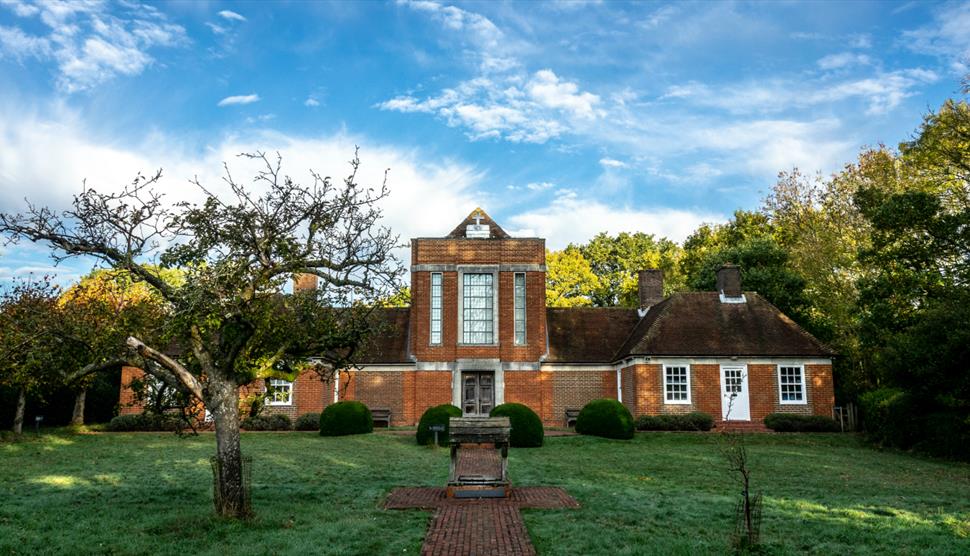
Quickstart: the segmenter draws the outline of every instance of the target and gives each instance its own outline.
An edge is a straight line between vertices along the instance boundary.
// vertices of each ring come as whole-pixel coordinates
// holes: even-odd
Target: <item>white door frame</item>
[[[722,410],[722,419],[734,421],[750,421],[750,395],[747,364],[724,364],[720,366],[720,394]],[[741,370],[741,391],[729,394],[726,390],[726,370],[736,371]]]

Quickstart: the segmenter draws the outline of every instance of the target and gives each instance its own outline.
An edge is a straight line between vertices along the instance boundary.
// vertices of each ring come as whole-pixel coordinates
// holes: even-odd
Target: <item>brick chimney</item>
[[[740,271],[739,267],[730,263],[726,263],[717,270],[717,280],[716,278],[717,289],[723,298],[738,298],[742,297],[742,293]]]
[[[315,290],[318,286],[318,276],[311,274],[295,274],[293,284],[293,292],[296,293],[303,291],[308,291]]]
[[[640,308],[644,309],[654,305],[663,300],[663,274],[661,269],[645,269],[638,271],[638,288]]]

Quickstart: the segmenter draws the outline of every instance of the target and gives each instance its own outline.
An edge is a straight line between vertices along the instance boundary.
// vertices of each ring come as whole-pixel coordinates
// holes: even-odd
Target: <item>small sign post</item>
[[[434,432],[434,445],[437,446],[439,445],[438,438],[438,432],[444,432],[446,428],[445,425],[430,425],[429,428],[430,431]]]
[[[39,436],[39,428],[41,423],[44,419],[44,416],[37,415],[39,416],[35,416],[35,434]]]

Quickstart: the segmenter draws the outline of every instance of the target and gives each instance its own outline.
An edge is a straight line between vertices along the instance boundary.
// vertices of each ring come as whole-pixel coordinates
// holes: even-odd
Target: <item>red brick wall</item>
[[[552,373],[535,371],[506,371],[504,375],[505,393],[504,398],[506,403],[520,403],[528,406],[535,412],[546,425],[556,425],[561,426],[561,418],[557,420],[554,413],[554,395]]]
[[[430,293],[431,271],[412,272],[411,283],[412,298],[411,339],[411,351],[421,361],[453,361],[459,358],[499,358],[504,361],[538,361],[546,350],[545,272],[540,271],[526,272],[526,346],[514,345],[514,272],[499,272],[497,277],[498,299],[497,307],[499,324],[495,346],[461,346],[458,325],[459,272],[442,272],[442,341],[440,345],[430,346]],[[532,239],[485,240],[449,239],[417,239],[412,241],[412,264],[476,264],[487,265],[520,264],[545,265],[544,241]]]
[[[564,426],[565,409],[580,409],[590,401],[603,398],[609,398],[616,399],[616,373],[612,370],[592,370],[588,371],[551,371],[543,374],[551,375],[552,391],[552,402],[551,413],[543,417],[547,424],[557,426]]]
[[[134,391],[129,387],[133,379],[142,379],[145,374],[143,370],[137,367],[123,366],[121,376],[121,386],[119,394],[119,414],[140,414],[144,409],[143,404],[135,399]]]
[[[819,365],[806,365],[806,382],[808,386],[809,398],[814,415],[829,416],[833,416],[835,399],[834,392],[834,388],[831,364],[821,364]]]
[[[669,413],[684,413],[696,410],[707,413],[720,420],[722,416],[720,374],[720,364],[694,364],[690,365],[691,379],[691,404],[663,404],[661,364],[645,364],[624,368],[622,372],[624,403],[634,415]],[[807,404],[780,404],[778,386],[777,364],[747,364],[750,411],[752,421],[761,421],[769,413],[782,412],[831,416],[834,399],[831,365],[805,365],[806,394]]]

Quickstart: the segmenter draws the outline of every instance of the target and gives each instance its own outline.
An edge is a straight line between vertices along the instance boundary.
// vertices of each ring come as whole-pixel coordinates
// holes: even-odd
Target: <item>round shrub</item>
[[[774,413],[766,416],[764,422],[766,427],[777,432],[839,432],[841,428],[838,422],[831,418],[822,416],[812,415],[804,415],[780,413]]]
[[[270,415],[249,416],[241,421],[241,428],[250,431],[279,431],[292,430],[292,423],[289,417],[283,414],[274,414]]]
[[[333,404],[325,408],[320,417],[320,435],[325,436],[336,436],[371,433],[373,429],[373,422],[371,413],[366,405],[358,401],[341,401]]]
[[[577,433],[616,439],[631,439],[634,434],[634,421],[628,409],[619,401],[611,399],[598,399],[590,402],[583,407],[577,418],[575,429]]]
[[[426,410],[420,419],[416,436],[418,445],[428,445],[434,442],[434,432],[429,430],[430,425],[444,425],[445,431],[438,433],[438,439],[439,445],[444,446],[448,445],[449,435],[449,417],[461,417],[462,413],[461,409],[451,404],[444,404],[432,407]]]
[[[307,413],[298,417],[294,424],[294,429],[301,431],[306,431],[319,430],[320,422],[321,413]]]
[[[543,443],[544,433],[542,422],[536,413],[525,405],[516,403],[505,403],[494,408],[490,413],[490,417],[497,417],[504,416],[509,418],[511,426],[510,443],[511,447],[541,447]]]

